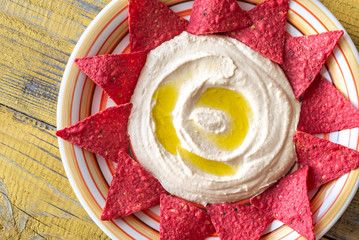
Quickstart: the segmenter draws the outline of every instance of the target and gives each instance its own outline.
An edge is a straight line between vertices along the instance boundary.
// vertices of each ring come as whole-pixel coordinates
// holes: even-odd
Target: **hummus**
[[[142,166],[158,179],[169,193],[199,204],[239,201],[260,193],[288,172],[296,160],[295,148],[292,137],[297,124],[300,110],[300,103],[295,99],[291,88],[284,74],[278,65],[267,59],[235,39],[221,36],[195,36],[185,32],[151,51],[143,68],[131,101],[133,105],[128,127],[133,153]]]

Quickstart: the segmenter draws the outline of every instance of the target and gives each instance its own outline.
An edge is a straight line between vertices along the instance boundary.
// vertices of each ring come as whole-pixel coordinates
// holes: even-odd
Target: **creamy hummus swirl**
[[[134,154],[141,165],[157,178],[168,192],[185,199],[201,204],[238,201],[260,193],[288,172],[296,160],[296,156],[292,136],[296,127],[300,110],[300,104],[294,97],[291,87],[279,66],[233,38],[218,36],[195,36],[185,32],[151,51],[143,68],[134,93],[131,99],[133,107],[130,117],[128,129]],[[165,110],[160,109],[162,105],[166,105],[170,114],[168,118],[158,119]],[[160,95],[167,99],[169,103],[160,102]],[[168,125],[168,138],[162,134]]]

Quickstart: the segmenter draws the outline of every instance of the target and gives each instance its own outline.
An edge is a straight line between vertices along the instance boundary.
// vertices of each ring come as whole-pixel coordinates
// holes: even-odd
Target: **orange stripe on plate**
[[[334,54],[332,55],[334,59],[338,66],[342,76],[342,79],[345,81],[343,81],[345,86],[349,102],[350,100],[349,93],[346,81],[345,80],[343,71],[339,63],[338,62],[338,61]]]
[[[290,9],[290,10],[305,22],[317,33],[320,33],[312,26],[314,25],[312,25],[297,12],[292,9]]]
[[[98,191],[104,200],[106,199],[104,195],[103,195],[99,189],[97,184],[96,183],[96,182],[93,177],[89,168],[87,161],[85,161],[84,161],[86,165],[87,169],[92,180]],[[86,183],[86,186],[89,191],[89,193],[91,196],[95,201],[97,206],[101,209],[102,209],[102,208],[96,200],[96,199],[92,193],[89,189]],[[87,158],[85,156],[83,147],[82,149],[81,147],[83,158],[86,160]],[[81,175],[82,180],[85,184],[86,182],[83,175],[81,174]],[[79,165],[77,163],[78,169],[80,169]]]
[[[336,197],[333,202],[323,214],[322,217],[319,218],[317,222],[318,222],[323,218],[325,217],[327,212],[330,211],[333,205],[336,204],[337,200],[340,196],[348,180],[348,177],[347,177],[344,184],[339,193]]]
[[[103,48],[109,41],[109,39],[113,37],[114,33],[116,33],[121,26],[125,23],[127,23],[128,19],[128,17],[126,18],[120,22],[118,26],[111,32],[103,43],[96,55],[98,55],[102,52],[106,53],[107,54],[111,53],[116,46],[117,46],[120,39],[117,40],[116,43],[111,43],[114,41],[111,41],[108,48],[104,49]],[[122,39],[126,32],[124,32],[122,37]],[[120,14],[118,14],[113,18],[115,18]],[[112,19],[111,21],[113,21]]]
[[[184,17],[192,15],[191,14],[192,9],[189,9],[185,10],[177,12],[175,13],[181,17]]]
[[[350,71],[352,78],[353,79],[356,92],[356,95],[359,96],[358,89],[357,90],[357,85],[355,83],[355,77],[353,71],[349,62],[346,55],[343,51],[340,45],[338,45],[338,49],[339,48],[341,52],[344,57]],[[347,88],[348,96],[349,101],[350,101],[348,89]],[[343,77],[344,79],[344,76]]]
[[[292,230],[290,232],[278,239],[282,239],[286,237],[294,232],[294,230],[290,228]],[[289,228],[286,224],[285,226],[287,226]]]
[[[130,53],[130,45],[127,45],[125,49],[124,49],[122,53]]]
[[[109,97],[108,96],[104,91],[103,91],[100,102],[100,107],[99,111],[101,111],[105,109],[106,109],[107,102]]]
[[[150,209],[145,209],[147,210],[143,210],[144,215],[145,214],[153,220],[159,223],[160,221],[160,216],[155,213]]]
[[[327,200],[329,196],[332,192],[335,187],[335,186],[337,182],[335,179],[333,182],[331,181],[333,183],[333,187],[331,187],[329,192],[327,192],[325,191],[324,199],[322,201],[322,196],[320,196],[320,202],[319,206],[316,206],[316,208],[313,212],[313,209],[312,212],[313,216],[321,207],[326,200]],[[319,218],[318,221],[316,222],[319,222]],[[315,222],[314,227],[316,224]],[[319,192],[321,190],[320,188]]]
[[[115,226],[119,226],[112,220],[108,221],[110,222]],[[135,239],[134,238],[125,232],[123,231],[125,234],[126,235],[131,239]],[[118,228],[121,230],[123,230],[121,228],[117,227]],[[114,235],[116,235],[115,233]]]
[[[145,237],[150,237],[150,236],[149,232],[150,234],[152,231],[152,235],[158,236],[158,232],[150,228],[146,225],[136,219],[131,215],[121,219],[125,222],[135,231],[139,234]],[[144,233],[143,231],[139,231],[135,226],[136,222],[139,227],[144,230],[148,230],[149,233],[145,234]],[[142,227],[145,226],[145,228]]]
[[[108,168],[111,173],[112,177],[115,173],[115,166],[113,162],[114,161],[112,161],[108,159],[104,159],[106,160],[106,164]]]
[[[308,12],[321,23],[322,27],[323,26],[328,32],[329,30],[323,22],[311,11],[305,6],[298,1],[296,0],[293,1],[295,2],[303,8]]]

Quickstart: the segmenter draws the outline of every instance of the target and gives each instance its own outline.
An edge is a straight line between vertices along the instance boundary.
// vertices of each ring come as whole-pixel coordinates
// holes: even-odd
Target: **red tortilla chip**
[[[60,130],[56,132],[56,135],[72,143],[113,161],[117,162],[118,158],[117,155],[119,151],[124,151],[128,152],[128,145],[127,128],[128,120],[132,106],[133,104],[129,103],[108,108],[85,119],[69,127]]]
[[[252,239],[250,240],[260,239],[261,236],[269,223],[274,219],[260,210],[252,206],[248,205],[242,205],[234,203],[222,203],[220,204],[215,204],[206,206],[206,207],[213,223],[220,238],[221,239]]]
[[[289,6],[289,0],[266,0],[255,7],[248,12],[248,14],[253,24],[249,27],[235,31],[230,32],[228,35],[235,38],[253,49],[264,56],[278,63],[283,63],[283,53],[285,38],[285,33],[287,18],[287,14]]]
[[[301,106],[300,118],[297,129],[307,133],[326,133],[350,128],[359,127],[359,111],[328,81],[319,74],[317,78],[304,94]]]
[[[136,212],[158,205],[160,201],[160,195],[166,192],[157,179],[156,179],[135,161],[125,152],[119,152],[119,158],[115,173],[109,190],[105,206],[100,220],[109,220],[127,216]]]
[[[343,31],[332,31],[315,35],[296,37],[291,37],[286,40],[284,49],[283,62],[281,66],[285,73],[293,89],[295,97],[299,98],[314,80],[336,45],[338,41],[343,34]]]
[[[211,222],[209,215],[204,211],[183,200],[162,193],[160,204],[160,239],[185,240],[197,240],[204,239],[208,237],[215,232],[215,229]]]
[[[169,40],[186,30],[188,25],[188,21],[180,17],[161,2],[157,0],[129,0],[129,20],[130,44],[131,52],[142,51],[148,52],[164,42]]]
[[[308,180],[308,189],[311,190],[339,177],[344,174],[350,172],[350,171],[359,167],[359,152],[338,144],[333,143],[327,140],[319,138],[303,132],[297,132],[294,138],[298,160],[299,167],[303,167],[309,165],[310,168]]]
[[[285,224],[290,227],[309,240],[314,240],[315,236],[313,230],[313,223],[307,187],[307,180],[309,167],[307,166],[284,177],[274,185],[267,189],[266,191],[250,200],[254,206],[264,211],[268,214],[281,221]]]
[[[195,0],[193,6],[189,23],[187,30],[190,33],[197,35],[211,33],[226,32],[242,28],[249,26],[251,22],[245,11],[243,11],[235,0]]]
[[[80,58],[76,59],[75,62],[85,73],[91,79],[104,90],[115,103],[119,105],[129,102],[132,95],[142,68],[146,61],[147,55],[145,52],[135,52],[137,53],[125,54],[114,54]]]

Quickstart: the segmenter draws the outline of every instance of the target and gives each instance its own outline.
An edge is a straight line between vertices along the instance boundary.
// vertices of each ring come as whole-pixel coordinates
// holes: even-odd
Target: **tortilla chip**
[[[236,239],[260,239],[261,236],[269,223],[274,219],[260,210],[252,206],[248,205],[242,205],[234,203],[220,203],[206,206],[206,210],[207,209],[213,223],[220,238],[221,239],[233,239],[233,236],[236,236]]]
[[[215,232],[215,229],[211,222],[209,215],[204,211],[183,200],[164,194],[162,194],[160,204],[160,239],[187,240],[197,240],[204,239],[208,237]]]
[[[156,179],[135,161],[125,152],[119,152],[119,159],[113,179],[108,194],[105,206],[100,220],[109,220],[127,216],[142,210],[158,205],[160,201],[160,195],[166,192],[157,179]]]
[[[76,59],[75,62],[85,73],[91,79],[104,90],[115,103],[119,105],[129,102],[132,95],[142,68],[146,61],[147,56],[145,52],[136,52],[138,53],[124,54],[117,54],[105,55],[81,58]]]
[[[248,12],[252,25],[249,27],[235,31],[230,32],[228,35],[235,38],[253,49],[264,56],[278,63],[283,63],[283,53],[285,38],[285,33],[287,18],[287,14],[289,6],[289,0],[266,0],[255,7]]]
[[[359,152],[338,144],[333,143],[327,140],[319,138],[303,132],[297,132],[294,138],[298,160],[299,167],[304,167],[308,165],[310,168],[308,180],[308,189],[311,190],[339,177],[348,172],[359,167]]]
[[[157,0],[129,0],[129,20],[130,44],[131,52],[142,51],[148,52],[164,42],[169,40],[186,30],[188,25],[188,21],[180,17],[161,2]]]
[[[317,78],[304,94],[301,106],[300,118],[297,129],[307,133],[326,133],[350,128],[359,127],[359,111],[328,81],[319,74]]]
[[[131,102],[126,104],[120,105],[108,108],[85,119],[69,127],[60,130],[56,132],[56,135],[72,143],[102,156],[115,162],[119,159],[117,155],[119,151],[124,151],[128,152],[128,143],[127,128],[128,120],[132,106]]]
[[[245,11],[243,11],[235,0],[195,0],[193,6],[189,23],[187,30],[190,33],[197,35],[211,33],[226,32],[250,26],[251,22]]]
[[[299,98],[314,80],[336,45],[338,41],[343,34],[343,31],[332,31],[315,35],[296,37],[291,37],[286,40],[285,45],[283,59],[283,63],[281,66],[285,73],[293,89],[295,97]]]
[[[284,177],[274,185],[267,189],[266,191],[250,200],[253,205],[287,225],[309,240],[314,240],[315,236],[313,230],[313,223],[307,187],[307,180],[309,167],[306,166]]]

